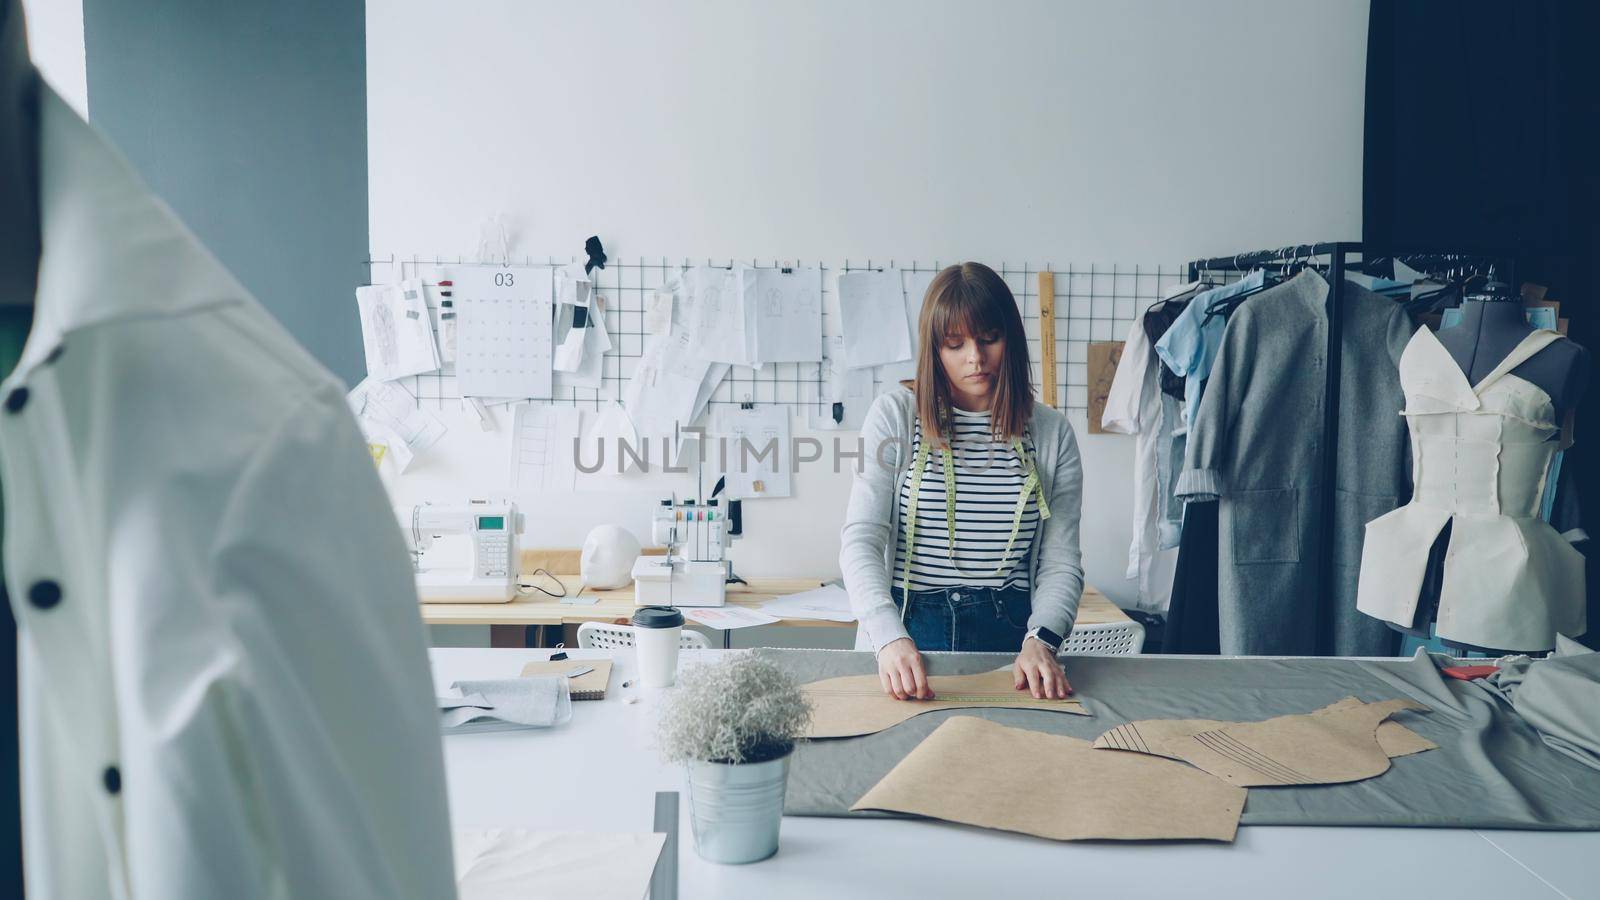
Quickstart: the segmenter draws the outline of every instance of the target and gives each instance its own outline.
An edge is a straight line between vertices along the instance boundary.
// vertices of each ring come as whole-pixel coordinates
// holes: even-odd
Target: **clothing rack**
[[[1327,298],[1327,340],[1324,370],[1324,417],[1320,451],[1321,479],[1320,540],[1317,555],[1320,576],[1316,610],[1319,640],[1327,640],[1333,621],[1332,537],[1335,518],[1338,428],[1344,311],[1341,297],[1346,273],[1388,264],[1391,273],[1394,260],[1428,274],[1469,270],[1486,274],[1492,267],[1499,277],[1515,289],[1515,258],[1508,253],[1454,252],[1437,248],[1398,248],[1343,241],[1293,245],[1192,261],[1187,265],[1189,281],[1195,281],[1207,272],[1243,274],[1259,268],[1277,272],[1305,265],[1324,270],[1329,287]],[[1318,652],[1329,653],[1332,647],[1322,647]]]

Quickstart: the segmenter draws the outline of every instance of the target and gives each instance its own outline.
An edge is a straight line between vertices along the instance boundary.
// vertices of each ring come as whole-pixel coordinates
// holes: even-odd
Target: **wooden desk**
[[[566,603],[541,593],[520,596],[507,603],[422,603],[422,620],[429,625],[489,625],[492,647],[526,647],[526,627],[537,626],[543,630],[587,622],[628,622],[635,608],[633,587],[604,591],[584,590],[579,596],[600,598],[589,605]],[[748,585],[728,585],[727,592],[728,606],[755,607],[774,598],[816,588],[823,582],[821,578],[750,578]],[[1128,621],[1128,617],[1097,589],[1086,585],[1076,620],[1082,624]],[[857,623],[804,619],[781,619],[774,626],[854,628]],[[571,590],[577,587],[577,575],[559,575]],[[539,644],[553,647],[554,639],[545,631]]]

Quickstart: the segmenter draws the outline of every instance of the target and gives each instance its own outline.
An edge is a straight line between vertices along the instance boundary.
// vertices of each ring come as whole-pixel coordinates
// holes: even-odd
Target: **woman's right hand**
[[[913,641],[908,637],[895,640],[882,647],[877,654],[877,659],[881,684],[885,693],[899,700],[921,699],[926,700],[934,699],[934,694],[929,686],[922,659]]]

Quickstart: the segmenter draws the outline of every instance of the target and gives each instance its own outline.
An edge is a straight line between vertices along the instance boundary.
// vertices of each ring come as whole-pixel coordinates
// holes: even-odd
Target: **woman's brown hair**
[[[1021,315],[1011,290],[997,273],[981,263],[969,262],[946,267],[934,277],[924,298],[918,324],[919,357],[913,390],[923,435],[935,447],[946,447],[952,392],[938,351],[949,337],[970,335],[976,338],[1003,337],[1005,343],[1000,370],[996,373],[991,405],[991,425],[996,439],[1020,438],[1032,416],[1033,394],[1028,346]]]

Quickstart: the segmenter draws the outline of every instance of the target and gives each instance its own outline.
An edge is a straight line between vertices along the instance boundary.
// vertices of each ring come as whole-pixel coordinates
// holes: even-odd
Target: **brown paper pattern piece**
[[[1187,766],[1148,755],[1096,752],[1088,741],[1009,727],[970,716],[955,716],[944,722],[850,808],[897,812],[1060,840],[1208,840],[1230,842],[1235,837],[1247,792]]]
[[[1093,746],[1098,749],[1120,749],[1178,758],[1170,754],[1161,752],[1160,747],[1165,741],[1188,736],[1196,732],[1216,729],[1237,723],[1205,719],[1144,720],[1115,727],[1096,738]],[[1376,739],[1386,756],[1392,759],[1439,748],[1437,744],[1392,719],[1385,719],[1376,729]],[[1354,697],[1347,697],[1317,712],[1362,705],[1362,701]]]
[[[815,681],[801,687],[813,704],[813,716],[808,738],[831,738],[856,736],[876,733],[921,714],[944,709],[981,708],[1030,709],[1081,715],[1089,715],[1079,700],[1035,700],[1028,692],[1015,690],[1010,668],[972,675],[929,677],[929,684],[935,695],[934,701],[899,701],[885,694],[877,675],[845,676]]]
[[[1282,716],[1256,723],[1234,723],[1211,720],[1145,720],[1118,726],[1101,735],[1093,744],[1098,749],[1125,750],[1182,760],[1240,787],[1345,783],[1377,776],[1388,770],[1390,758],[1436,749],[1437,745],[1386,718],[1401,709],[1426,710],[1424,706],[1405,699],[1368,704],[1351,697],[1311,713]]]

